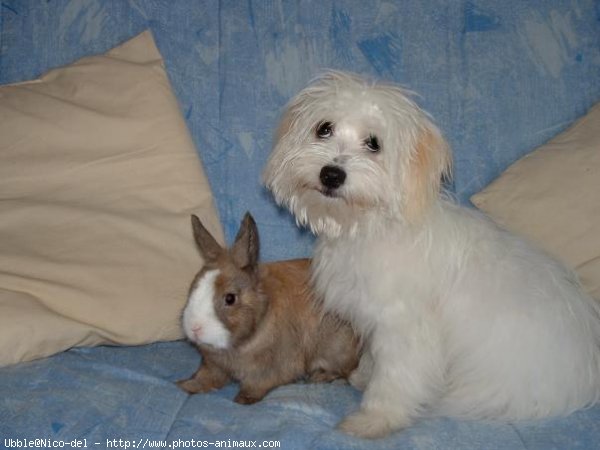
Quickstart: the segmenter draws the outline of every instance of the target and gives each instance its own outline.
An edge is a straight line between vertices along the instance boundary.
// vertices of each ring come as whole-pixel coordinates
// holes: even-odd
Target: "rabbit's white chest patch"
[[[183,315],[183,323],[186,336],[192,341],[198,344],[208,344],[220,349],[228,348],[230,338],[230,333],[217,316],[214,308],[215,286],[215,281],[220,272],[216,269],[205,273],[203,277],[199,280],[191,293]]]

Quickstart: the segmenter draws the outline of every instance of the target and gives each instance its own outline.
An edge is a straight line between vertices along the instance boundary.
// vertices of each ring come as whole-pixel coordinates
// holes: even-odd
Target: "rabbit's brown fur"
[[[310,260],[304,259],[258,264],[258,233],[252,217],[247,214],[234,244],[230,250],[220,248],[199,222],[194,219],[194,230],[197,243],[206,261],[206,265],[192,285],[191,292],[206,271],[220,270],[215,282],[214,306],[217,317],[231,333],[231,344],[224,350],[200,343],[198,347],[203,357],[202,364],[193,377],[178,383],[180,387],[190,393],[205,392],[222,387],[231,381],[240,381],[240,390],[234,401],[249,404],[260,400],[273,388],[306,377],[311,381],[322,382],[348,377],[357,366],[360,352],[359,341],[348,324],[330,314],[324,313],[309,289],[309,272]],[[237,309],[220,302],[227,292],[240,292]]]

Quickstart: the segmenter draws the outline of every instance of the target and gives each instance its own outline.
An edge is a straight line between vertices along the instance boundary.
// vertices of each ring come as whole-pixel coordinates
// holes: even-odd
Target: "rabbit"
[[[360,356],[360,340],[348,323],[329,313],[325,313],[309,288],[310,274],[310,259],[301,259],[259,264],[259,237],[256,223],[250,214],[246,213],[232,247],[227,249],[221,247],[196,216],[192,215],[193,234],[205,264],[193,281],[182,317],[183,329],[187,338],[198,347],[202,357],[201,365],[192,377],[176,384],[190,394],[205,392],[221,388],[233,380],[239,382],[240,389],[234,401],[241,404],[251,404],[261,400],[272,388],[306,378],[311,382],[328,382],[338,378],[347,379],[358,364]]]

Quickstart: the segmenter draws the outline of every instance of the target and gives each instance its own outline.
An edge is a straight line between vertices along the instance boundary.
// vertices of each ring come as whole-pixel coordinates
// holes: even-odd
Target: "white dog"
[[[565,414],[597,402],[600,396],[600,308],[582,290],[575,276],[558,262],[521,239],[501,229],[479,213],[456,205],[440,193],[441,178],[449,172],[451,154],[438,129],[400,87],[367,81],[352,75],[332,71],[317,80],[290,101],[263,178],[279,203],[287,206],[300,222],[319,236],[313,262],[314,284],[326,307],[349,320],[364,337],[369,348],[352,380],[366,389],[360,410],[344,419],[340,426],[345,432],[364,437],[378,437],[411,424],[416,418],[431,414],[480,419],[523,419]]]

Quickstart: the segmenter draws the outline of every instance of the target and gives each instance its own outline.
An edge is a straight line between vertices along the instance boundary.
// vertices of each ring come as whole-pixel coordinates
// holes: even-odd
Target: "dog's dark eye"
[[[236,303],[237,298],[235,294],[231,293],[227,293],[224,297],[224,301],[226,305],[231,306]]]
[[[322,122],[317,126],[316,133],[317,137],[323,139],[331,137],[333,133],[333,125],[331,122],[325,121],[326,122]]]
[[[370,135],[365,142],[366,145],[369,150],[374,153],[379,151],[380,150],[380,146],[379,141],[377,137],[373,135]]]

